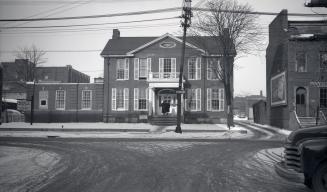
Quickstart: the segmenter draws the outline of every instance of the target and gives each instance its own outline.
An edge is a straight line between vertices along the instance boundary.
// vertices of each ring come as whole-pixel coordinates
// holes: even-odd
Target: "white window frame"
[[[221,58],[208,58],[207,61],[207,80],[221,80],[220,77],[218,77],[214,79],[213,78],[214,71],[213,73],[212,68],[210,64],[210,59],[217,59],[217,68],[219,68],[219,70],[222,70],[221,65]]]
[[[295,71],[300,73],[305,72],[307,72],[307,53],[303,51],[298,51],[300,52],[296,52],[295,55]],[[303,53],[304,55],[304,67],[303,71],[299,71],[299,67],[297,58],[297,54],[300,54],[298,53]]]
[[[139,109],[139,105],[140,93],[140,89],[138,88],[134,88],[134,111],[148,111],[149,103],[149,99],[148,88],[146,88],[144,89],[146,94],[146,108],[144,109]]]
[[[134,58],[134,80],[145,80],[149,78],[149,74],[151,71],[151,58]],[[146,75],[145,77],[141,77],[140,74],[140,63],[141,59],[146,59],[147,71]]]
[[[194,112],[197,111],[201,111],[201,88],[196,88],[194,89],[188,89],[188,91],[194,92],[195,90],[195,99],[192,98],[192,99],[187,98],[186,101],[185,103],[186,111],[190,111]],[[196,108],[195,109],[191,109],[188,105],[189,105],[190,100],[195,100],[196,106]],[[187,94],[187,96],[188,98],[189,94]]]
[[[166,79],[177,78],[178,76],[176,72],[176,58],[159,58],[159,75],[160,79]],[[171,61],[171,72],[164,72],[164,60],[166,59],[170,59]],[[170,73],[171,76],[168,77],[164,74],[166,73]]]
[[[92,108],[92,90],[82,90],[82,96],[81,109],[84,110],[91,110]],[[90,101],[90,106],[88,107],[84,107],[85,105],[85,97],[84,99],[85,95],[84,94],[85,92],[89,92],[90,94],[89,103]]]
[[[48,91],[42,90],[43,91],[39,91],[39,109],[48,109]],[[42,103],[41,105],[42,101],[46,101],[46,105],[42,105]]]
[[[225,101],[225,97],[224,88],[216,88],[214,89],[218,89],[218,95],[219,93],[218,99],[219,97],[219,109],[217,110],[212,108],[212,88],[207,88],[207,111],[217,112],[222,111],[224,111]]]
[[[192,58],[188,58],[188,80],[201,80],[201,57],[190,57]],[[194,78],[191,78],[191,63],[194,58],[195,60],[195,71]]]
[[[55,103],[55,109],[58,110],[65,110],[66,98],[66,91],[64,90],[56,90]],[[61,99],[57,97],[59,97],[58,93],[60,92],[63,92],[63,106],[59,106],[58,108],[58,104],[57,101],[59,102],[60,100],[58,99]]]
[[[117,98],[118,100],[117,95],[118,91],[117,88],[112,88],[112,101],[111,99],[112,107],[112,111],[128,111],[129,105],[129,89],[127,88],[122,88],[123,90],[123,104],[124,102],[123,108],[117,108]]]
[[[117,59],[116,62],[116,80],[129,80],[129,59],[127,58],[123,59]],[[119,78],[118,77],[118,71],[119,61],[125,62],[124,63],[124,77],[123,79]]]

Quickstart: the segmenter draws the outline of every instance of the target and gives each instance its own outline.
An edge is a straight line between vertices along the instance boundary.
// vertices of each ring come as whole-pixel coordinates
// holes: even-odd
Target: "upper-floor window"
[[[91,109],[92,103],[92,91],[90,90],[83,90],[82,93],[82,104],[81,108],[84,109]]]
[[[127,59],[117,59],[117,67],[116,65],[117,73],[117,80],[128,80],[129,78],[129,59],[125,58]]]
[[[219,58],[208,58],[207,69],[207,79],[210,80],[220,80],[223,73],[220,60]]]
[[[55,108],[58,110],[64,110],[65,108],[65,99],[66,93],[65,95],[65,90],[56,90],[55,104]]]
[[[159,75],[161,79],[167,78],[165,79],[177,78],[178,76],[176,72],[176,58],[159,58]]]
[[[112,110],[117,111],[115,110],[122,111],[126,111],[128,110],[129,100],[129,89],[127,88],[112,88]]]
[[[296,55],[296,72],[306,72],[306,56],[305,52],[297,52]]]
[[[320,108],[327,109],[327,88],[320,88]]]
[[[147,110],[148,108],[148,89],[144,88],[134,88],[134,110],[137,111]]]
[[[224,111],[224,89],[222,88],[207,88],[207,111]]]
[[[191,80],[200,80],[201,78],[201,58],[200,58],[193,57],[188,59],[188,79]]]
[[[48,91],[40,91],[39,94],[39,108],[42,109],[48,109]]]
[[[320,55],[320,66],[323,71],[327,71],[327,52],[321,52]]]
[[[186,110],[191,111],[201,111],[201,88],[197,88],[193,89],[188,89],[187,92],[186,106]]]
[[[147,79],[148,77],[149,72],[151,72],[151,58],[135,58],[134,61],[134,80],[138,80]]]

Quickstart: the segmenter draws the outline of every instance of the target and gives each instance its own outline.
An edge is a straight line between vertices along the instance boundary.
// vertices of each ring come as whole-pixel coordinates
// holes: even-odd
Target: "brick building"
[[[161,107],[161,103],[165,101],[170,103],[169,118],[175,118],[177,111],[177,94],[179,73],[181,58],[181,50],[182,42],[181,38],[168,34],[158,37],[120,37],[120,30],[114,29],[112,37],[106,45],[101,54],[104,59],[104,122],[146,122],[153,121],[162,115]],[[186,92],[182,96],[182,115],[185,123],[217,122],[226,121],[226,116],[225,97],[223,85],[221,81],[213,71],[218,68],[223,64],[221,59],[222,51],[215,46],[215,40],[209,37],[188,37],[186,41],[186,48],[183,83],[183,88]],[[232,49],[230,56],[232,61],[236,53]]]
[[[74,69],[73,69],[71,65],[66,65],[68,66],[50,67],[37,67],[37,69],[38,81],[43,82],[52,82],[71,83],[90,83],[90,77],[87,75],[81,72]]]
[[[266,51],[267,103],[267,110],[268,120],[271,125],[284,128],[293,129],[306,126],[311,124],[315,124],[315,118],[318,113],[322,122],[324,119],[324,113],[318,111],[318,106],[326,115],[327,103],[327,29],[326,21],[288,21],[287,10],[282,10],[278,16],[273,20],[269,26],[269,44]]]
[[[36,83],[35,87],[34,98],[34,122],[43,122],[47,123],[54,122],[97,122],[102,121],[103,113],[102,115],[103,107],[103,83]],[[32,96],[33,84],[29,83],[28,99]],[[30,109],[25,112],[26,117],[26,121],[30,121]]]

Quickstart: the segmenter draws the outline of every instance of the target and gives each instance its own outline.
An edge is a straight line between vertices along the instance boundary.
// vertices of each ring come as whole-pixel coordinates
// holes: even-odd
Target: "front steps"
[[[316,126],[316,117],[298,117],[301,127],[304,128],[315,126]],[[326,123],[323,120],[319,119],[318,121],[318,125],[321,125]]]
[[[150,122],[152,125],[156,125],[169,126],[176,125],[177,119],[177,117],[175,116],[153,116],[150,121]]]

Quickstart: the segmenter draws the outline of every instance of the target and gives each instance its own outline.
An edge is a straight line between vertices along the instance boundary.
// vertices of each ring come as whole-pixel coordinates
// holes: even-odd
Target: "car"
[[[294,131],[288,136],[285,142],[283,160],[275,165],[275,169],[278,175],[286,179],[291,181],[302,182],[308,187],[312,189],[316,192],[327,192],[327,125],[321,125],[308,128],[305,128]]]

